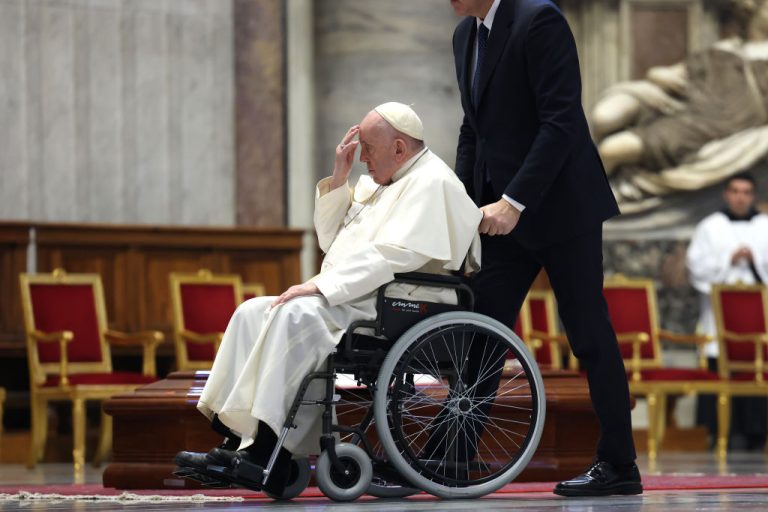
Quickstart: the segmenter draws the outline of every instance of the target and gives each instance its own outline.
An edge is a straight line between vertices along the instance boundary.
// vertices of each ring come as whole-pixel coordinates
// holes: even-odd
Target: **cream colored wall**
[[[0,211],[0,219],[88,222],[230,225],[234,223],[232,2],[219,0],[0,0]]]

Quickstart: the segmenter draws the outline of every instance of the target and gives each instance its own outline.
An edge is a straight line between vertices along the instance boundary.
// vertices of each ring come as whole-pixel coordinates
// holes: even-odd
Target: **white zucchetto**
[[[421,120],[412,108],[407,105],[397,102],[388,102],[373,108],[382,118],[396,130],[418,140],[423,140],[423,125]]]

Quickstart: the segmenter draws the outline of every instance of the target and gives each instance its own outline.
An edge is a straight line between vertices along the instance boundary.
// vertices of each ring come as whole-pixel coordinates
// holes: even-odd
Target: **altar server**
[[[710,301],[710,292],[713,284],[758,283],[768,283],[768,216],[755,209],[756,197],[756,182],[753,176],[744,172],[727,179],[724,194],[725,208],[708,216],[697,226],[687,252],[687,264],[692,285],[700,294],[700,308],[699,331],[714,336],[716,332],[715,320]],[[765,398],[736,398],[733,402],[731,437],[748,449],[761,449],[765,445],[768,416]],[[699,423],[708,425],[713,433],[716,428],[715,405],[712,397],[701,396],[697,413]],[[716,339],[703,348],[711,369],[716,369],[719,346]]]

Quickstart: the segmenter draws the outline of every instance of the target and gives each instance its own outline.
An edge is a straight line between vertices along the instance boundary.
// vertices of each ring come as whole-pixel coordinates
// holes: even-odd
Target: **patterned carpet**
[[[170,501],[198,502],[223,501],[268,500],[264,495],[245,489],[160,490],[133,490],[129,492],[121,490],[103,487],[97,484],[84,485],[26,485],[0,486],[0,501],[74,500],[117,501],[124,503],[137,502]],[[725,475],[721,476],[686,474],[675,474],[671,475],[652,475],[643,477],[645,491],[749,489],[768,489],[768,475]],[[506,495],[516,495],[524,493],[550,493],[554,485],[553,481],[540,483],[511,483],[495,493],[492,497],[501,499]],[[300,498],[318,498],[323,496],[316,487],[309,487]],[[423,493],[415,498],[428,499],[432,497]]]

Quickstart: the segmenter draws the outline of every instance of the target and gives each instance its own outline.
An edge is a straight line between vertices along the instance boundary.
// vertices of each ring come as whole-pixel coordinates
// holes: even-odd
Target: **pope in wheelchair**
[[[214,486],[235,485],[260,490],[277,499],[289,499],[302,493],[310,479],[309,455],[318,455],[315,476],[322,493],[338,501],[354,500],[365,492],[382,497],[404,496],[422,490],[447,498],[480,496],[495,491],[520,473],[533,455],[544,425],[544,396],[540,373],[523,343],[504,325],[472,312],[473,292],[454,274],[465,265],[477,267],[479,244],[473,244],[482,215],[450,168],[424,145],[422,121],[409,106],[387,102],[368,113],[360,124],[350,128],[337,148],[333,175],[317,183],[314,220],[319,242],[325,254],[320,274],[276,297],[258,297],[241,304],[230,321],[197,406],[225,441],[207,453],[181,452],[176,456],[177,474]],[[355,390],[344,393],[359,398],[355,406],[364,410],[352,425],[341,421],[334,408],[342,400],[334,382],[339,374],[353,376]],[[357,147],[368,172],[352,189],[346,184]]]

